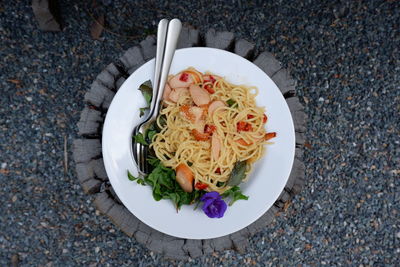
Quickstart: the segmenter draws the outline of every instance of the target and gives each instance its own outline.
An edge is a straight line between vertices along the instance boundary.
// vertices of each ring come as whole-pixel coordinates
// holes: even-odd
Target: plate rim
[[[291,143],[293,143],[293,146],[291,150],[290,165],[291,166],[286,177],[284,185],[280,191],[281,193],[284,189],[289,179],[290,175],[293,168],[295,153],[295,131],[293,117],[289,106],[286,100],[281,93],[279,87],[269,75],[263,70],[253,62],[243,57],[232,52],[220,49],[208,47],[191,47],[178,49],[176,51],[191,50],[205,51],[206,50],[217,51],[217,53],[225,53],[239,58],[246,61],[252,65],[257,68],[277,87],[289,112],[288,114],[292,120],[290,121],[292,132],[292,137]],[[107,171],[107,167],[106,160],[104,160],[104,163],[109,180],[114,189],[114,190],[121,201],[123,206],[129,210],[140,222],[145,224],[155,230],[165,234],[174,236],[179,238],[190,239],[203,239],[218,238],[224,236],[230,235],[245,228],[249,226],[259,219],[273,207],[275,201],[279,199],[279,194],[272,204],[260,215],[246,225],[239,228],[229,233],[225,233],[217,236],[214,235],[209,237],[187,237],[169,233],[159,229],[155,227],[150,223],[146,222],[141,219],[133,212],[131,210],[128,205],[126,205],[120,196],[119,196],[114,184]],[[137,67],[137,68],[133,73],[129,75],[124,82],[120,87],[118,91],[126,85],[130,77],[146,64],[150,64],[155,59],[153,58]],[[109,111],[112,107],[114,97],[113,99],[110,105],[105,117],[102,132],[102,136],[103,138],[106,128],[107,120]],[[104,137],[101,143],[102,148],[103,158],[104,159],[105,152]],[[115,97],[119,93],[117,92],[115,96]]]

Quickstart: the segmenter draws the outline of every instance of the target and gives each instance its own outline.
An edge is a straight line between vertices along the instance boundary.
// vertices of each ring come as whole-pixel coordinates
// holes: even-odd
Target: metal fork
[[[159,22],[157,34],[157,47],[155,63],[155,68],[152,100],[150,106],[150,111],[144,120],[133,129],[133,135],[140,133],[144,136],[149,128],[157,118],[164,89],[167,79],[172,61],[176,48],[182,26],[180,20],[174,19],[169,22],[165,18]],[[132,151],[135,163],[137,164],[139,174],[144,175],[148,174],[150,170],[149,164],[147,161],[149,147],[132,140]]]

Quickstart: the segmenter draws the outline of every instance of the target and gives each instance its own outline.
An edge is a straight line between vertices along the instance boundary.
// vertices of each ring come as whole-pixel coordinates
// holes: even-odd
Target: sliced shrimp
[[[204,112],[202,108],[196,106],[192,106],[191,108],[190,106],[189,112],[192,114],[193,118],[193,123],[196,124],[200,123],[200,122],[203,118]]]
[[[204,112],[202,108],[196,106],[182,105],[180,108],[180,110],[183,114],[185,118],[189,120],[193,123],[196,124],[203,120],[204,114]]]
[[[172,90],[168,83],[167,82],[164,88],[163,96],[163,100],[165,101],[170,101],[169,96]]]
[[[187,87],[194,83],[192,76],[189,73],[183,72],[180,73],[174,76],[170,79],[168,83],[172,88]]]
[[[197,85],[192,84],[189,88],[189,92],[194,102],[197,106],[206,105],[210,102],[210,94],[204,89],[203,89]]]
[[[226,106],[226,105],[223,101],[217,100],[218,101],[214,101],[209,105],[208,109],[208,113],[210,117],[211,115],[212,117],[213,113],[217,108]]]
[[[194,177],[193,173],[189,167],[186,164],[182,163],[178,165],[176,169],[176,180],[181,187],[184,191],[189,193],[193,191],[193,183]]]
[[[277,136],[276,132],[270,132],[265,134],[265,139],[266,141],[271,139]]]
[[[203,133],[201,130],[197,129],[192,129],[191,132],[196,141],[205,141],[209,140],[210,136],[208,133]]]
[[[179,87],[177,88],[173,88],[170,93],[169,96],[169,100],[170,100],[176,103],[176,101],[177,103],[179,99],[185,92],[186,90],[187,92],[187,88],[183,87]]]
[[[215,160],[219,160],[218,159],[220,155],[221,147],[221,141],[218,135],[219,134],[214,133],[211,138],[211,151],[212,155]]]
[[[243,139],[242,138],[235,141],[237,142],[237,143],[243,146],[248,146],[252,144],[253,143],[248,143]]]

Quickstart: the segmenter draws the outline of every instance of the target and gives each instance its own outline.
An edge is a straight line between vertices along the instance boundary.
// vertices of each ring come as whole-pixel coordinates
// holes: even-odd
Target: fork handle
[[[167,35],[168,23],[169,22],[167,19],[163,19],[159,22],[157,32],[157,46],[155,61],[154,75],[153,82],[153,98],[150,104],[150,110],[154,110],[154,108],[156,101],[154,101],[158,98],[159,90],[162,68],[163,61]],[[147,114],[148,118],[151,117],[151,114]]]
[[[162,62],[161,70],[161,74],[158,86],[156,96],[155,94],[154,108],[149,110],[153,113],[149,114],[151,119],[155,119],[158,115],[161,101],[163,94],[164,88],[167,81],[168,76],[172,61],[176,48],[179,37],[181,31],[182,25],[179,19],[174,19],[169,22],[168,27],[167,35],[164,54]]]

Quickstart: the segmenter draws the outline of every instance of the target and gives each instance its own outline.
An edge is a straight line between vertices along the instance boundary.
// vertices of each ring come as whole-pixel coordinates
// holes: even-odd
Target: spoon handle
[[[163,62],[167,33],[168,25],[168,21],[167,19],[163,19],[159,22],[157,32],[157,44],[155,62],[154,74],[153,83],[153,98],[150,105],[150,110],[154,110],[157,97],[160,91],[159,89]],[[150,113],[148,116],[151,117]]]
[[[154,109],[151,109],[152,115],[151,113],[151,118],[155,118],[158,114],[161,100],[163,95],[164,88],[167,81],[168,76],[173,57],[175,52],[180,33],[181,31],[182,25],[179,19],[174,19],[169,22],[168,27],[167,36],[165,46],[164,56],[163,58],[161,70],[161,76],[159,81],[158,92],[156,96]]]

